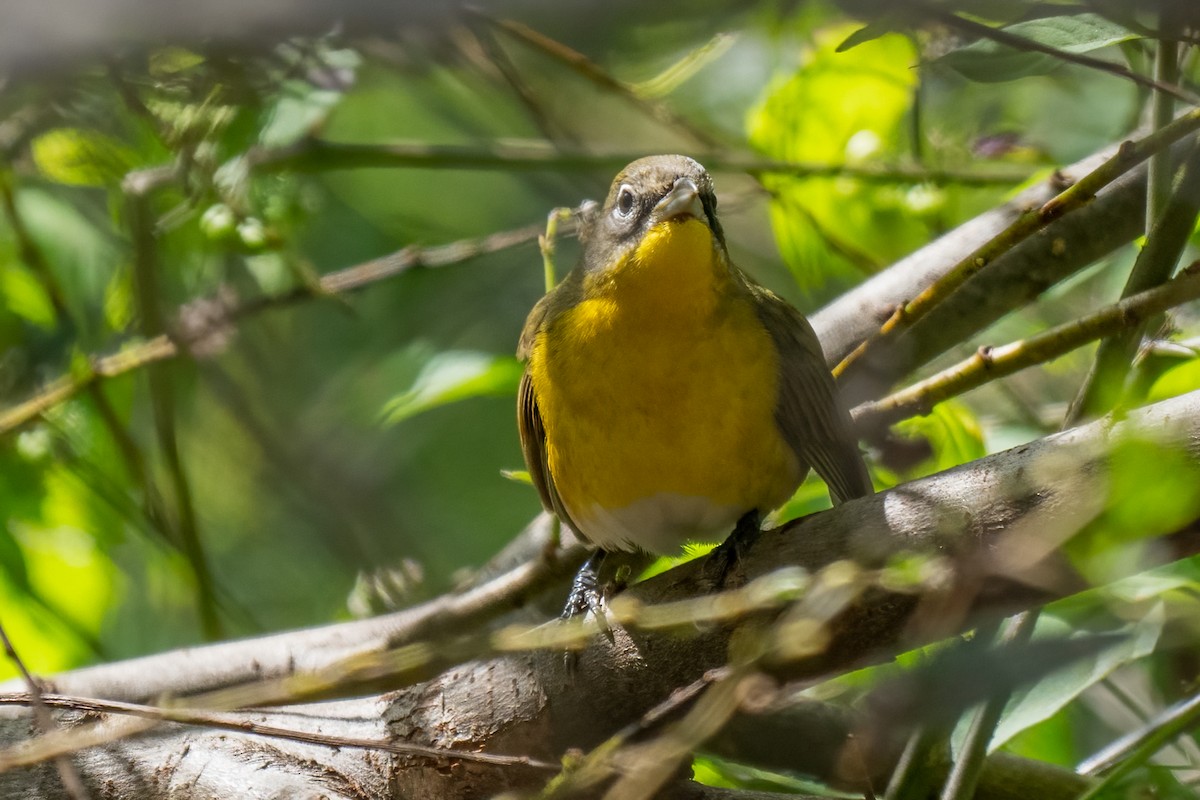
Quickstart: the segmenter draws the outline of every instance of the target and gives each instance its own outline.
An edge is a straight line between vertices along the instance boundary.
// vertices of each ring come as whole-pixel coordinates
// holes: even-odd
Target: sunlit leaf
[[[903,35],[888,34],[864,43],[847,52],[835,52],[853,29],[842,25],[818,32],[816,45],[796,71],[776,78],[746,122],[753,147],[770,156],[785,161],[856,164],[877,160],[897,151],[903,134],[901,122],[910,105],[916,72],[911,68],[917,57],[911,41]],[[925,240],[925,227],[909,210],[903,188],[869,185],[847,178],[805,178],[767,174],[762,181],[772,193],[771,221],[781,253],[802,287],[813,288],[833,270],[849,275],[871,271],[915,248]]]
[[[86,186],[110,186],[118,183],[136,162],[136,156],[132,150],[115,139],[97,131],[72,128],[58,128],[39,135],[31,144],[33,159],[42,174],[51,180],[64,184]]]
[[[983,457],[987,452],[982,429],[970,408],[959,401],[951,400],[936,405],[929,414],[902,421],[893,427],[893,435],[902,441],[907,440],[928,448],[928,456],[915,463],[891,465],[894,474],[888,482],[895,483],[938,472]]]
[[[1147,402],[1156,402],[1188,393],[1200,389],[1200,359],[1189,359],[1169,368],[1155,379],[1149,390]]]
[[[693,780],[706,786],[733,788],[745,791],[778,792],[789,794],[800,794],[810,797],[834,798],[852,800],[862,797],[862,793],[843,792],[802,777],[770,771],[712,756],[694,758],[693,765]]]
[[[132,274],[127,271],[119,271],[114,273],[106,288],[103,302],[104,316],[107,325],[113,330],[118,331],[125,330],[134,318],[134,305],[132,285]]]
[[[169,46],[156,49],[148,55],[148,65],[151,73],[158,75],[170,75],[186,71],[204,63],[205,57],[191,50],[177,46]]]
[[[31,273],[21,267],[10,265],[0,271],[0,301],[8,310],[35,325],[48,330],[56,326],[56,312],[45,289]]]
[[[516,470],[506,469],[501,471],[502,477],[515,482],[531,486],[533,482],[530,473],[526,470]]]
[[[422,370],[411,388],[388,403],[383,410],[384,423],[391,425],[437,407],[475,397],[515,394],[523,369],[522,365],[515,357],[468,351],[448,351],[435,355]]]
[[[983,82],[995,82],[1048,73],[1066,62],[1047,53],[1023,51],[987,38],[982,38],[964,47],[952,51],[939,58],[936,63],[954,70],[971,80]],[[1126,28],[1096,14],[1080,14],[1072,16],[1058,16],[1020,22],[1001,28],[1006,32],[1065,52],[1077,54],[1085,53],[1141,37]]]
[[[903,32],[897,19],[885,15],[872,20],[868,24],[854,31],[843,40],[836,48],[836,52],[841,53],[868,42],[873,41],[889,33]]]

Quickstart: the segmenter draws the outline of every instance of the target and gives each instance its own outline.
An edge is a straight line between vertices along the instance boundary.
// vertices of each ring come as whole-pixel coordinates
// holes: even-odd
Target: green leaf
[[[0,528],[0,567],[8,581],[23,594],[28,594],[33,591],[29,581],[28,570],[24,554],[12,536],[9,529],[5,526]]]
[[[866,25],[856,30],[850,34],[835,48],[835,52],[842,53],[867,42],[875,40],[889,33],[899,32],[898,19],[888,14],[871,21]]]
[[[110,186],[118,183],[137,161],[133,150],[111,137],[96,131],[73,128],[57,128],[42,134],[34,139],[31,146],[33,159],[39,170],[50,180],[69,185],[90,186]]]
[[[508,480],[522,484],[532,486],[533,482],[531,475],[527,470],[519,470],[505,469],[501,471],[501,476]]]
[[[1123,666],[1149,655],[1154,649],[1162,633],[1165,615],[1161,604],[1155,604],[1151,612],[1113,632],[1124,634],[1094,657],[1075,660],[1032,685],[1014,692],[1005,710],[989,745],[989,750],[994,751],[1019,733],[1051,717],[1085,690]],[[1080,630],[1079,621],[1069,614],[1061,616],[1048,609],[1039,617],[1033,638],[1051,640],[1093,635],[1092,631]],[[952,738],[952,745],[957,749],[971,721],[969,715],[961,720]]]
[[[28,270],[12,265],[0,271],[0,300],[11,312],[37,326],[49,330],[55,329],[57,322],[56,312],[44,288]]]
[[[984,37],[964,47],[951,51],[934,62],[951,69],[971,80],[981,82],[996,82],[1049,73],[1064,63],[1061,59],[1047,53],[1027,52]],[[1051,17],[1020,22],[999,29],[1025,39],[1069,53],[1081,54],[1142,37],[1128,29],[1096,14],[1085,13],[1076,15]]]
[[[1128,573],[1130,562],[1136,563],[1144,548],[1153,544],[1148,538],[1160,532],[1176,530],[1200,517],[1200,466],[1186,449],[1163,446],[1159,443],[1128,439],[1113,444],[1108,455],[1107,485],[1100,496],[1084,499],[1101,513],[1080,532],[1065,543],[1062,549],[1077,570],[1096,586]]]
[[[152,51],[148,57],[148,64],[150,72],[157,76],[167,76],[188,71],[204,63],[205,57],[195,52],[182,47],[174,46],[167,46]]]
[[[836,52],[853,29],[843,24],[816,32],[815,45],[798,70],[776,78],[746,121],[751,145],[764,154],[783,161],[861,164],[903,151],[903,121],[911,104],[916,75],[912,67],[918,57],[907,36],[890,33],[862,43],[847,52]],[[909,209],[903,189],[842,178],[811,178],[767,174],[762,181],[772,195],[771,220],[779,248],[801,288],[814,289],[832,273],[856,278],[894,260],[924,243],[928,229]]]
[[[890,484],[942,471],[982,457],[987,453],[982,430],[974,414],[968,406],[956,400],[949,400],[936,405],[928,415],[904,420],[893,427],[894,434],[904,438],[925,441],[932,452],[929,457],[918,463],[903,469]]]
[[[115,331],[123,331],[134,319],[133,281],[131,272],[123,270],[114,272],[105,289],[103,301],[104,318],[109,328]]]
[[[1069,704],[1047,718],[1016,733],[1004,744],[1004,750],[1011,754],[1052,764],[1073,768],[1084,755],[1077,741],[1081,726],[1076,718],[1078,706]]]
[[[447,351],[434,356],[421,371],[410,389],[387,403],[383,412],[384,424],[392,425],[437,407],[475,397],[490,396],[501,396],[515,393],[524,367],[516,358],[472,351]]]
[[[127,256],[116,248],[114,238],[65,197],[58,193],[36,188],[24,188],[17,194],[17,205],[31,236],[47,260],[64,292],[67,306],[74,313],[90,314],[100,306],[110,277]]]
[[[709,755],[695,758],[693,762],[693,776],[695,781],[708,786],[783,793],[832,798],[862,798],[862,793],[844,792],[801,777],[770,771]]]
[[[1190,359],[1169,368],[1155,379],[1148,392],[1147,402],[1156,402],[1185,394],[1200,389],[1200,359]]]
[[[342,99],[343,92],[318,88],[304,81],[291,81],[286,85],[285,90],[267,113],[265,122],[259,135],[259,142],[265,147],[276,147],[288,145],[308,135],[323,122]]]

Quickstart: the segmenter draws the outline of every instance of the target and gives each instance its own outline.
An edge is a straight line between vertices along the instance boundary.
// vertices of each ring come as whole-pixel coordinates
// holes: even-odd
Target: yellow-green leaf
[[[770,157],[795,163],[862,164],[901,152],[902,122],[912,100],[917,55],[908,37],[887,33],[841,53],[836,50],[853,33],[853,26],[835,26],[816,33],[815,44],[798,70],[776,78],[746,122],[753,146]],[[910,212],[902,189],[842,178],[765,175],[762,182],[772,193],[771,219],[780,251],[802,287],[814,287],[831,269],[852,275],[872,270],[919,246],[926,237],[925,226]]]
[[[31,273],[20,267],[10,266],[0,272],[0,300],[11,312],[40,327],[53,330],[56,324],[56,314],[50,299],[45,290]]]
[[[35,137],[32,143],[32,156],[39,170],[50,180],[70,185],[100,186],[117,184],[136,162],[134,152],[115,139],[96,131],[73,128],[57,128]]]
[[[395,424],[425,411],[450,403],[474,397],[514,394],[524,367],[514,357],[467,351],[447,351],[434,356],[425,366],[410,389],[390,401],[383,410],[385,424]]]

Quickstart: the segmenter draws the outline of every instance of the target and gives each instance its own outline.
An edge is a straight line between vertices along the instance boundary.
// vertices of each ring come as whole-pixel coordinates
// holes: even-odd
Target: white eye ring
[[[623,184],[619,190],[617,200],[614,211],[619,217],[628,217],[632,212],[635,206],[635,198],[632,188],[627,184]]]

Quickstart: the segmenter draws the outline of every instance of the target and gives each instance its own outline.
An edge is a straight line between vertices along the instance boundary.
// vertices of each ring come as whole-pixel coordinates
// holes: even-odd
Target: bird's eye
[[[629,186],[626,185],[621,187],[617,199],[616,210],[620,216],[627,217],[632,213],[635,203],[635,199],[633,191]]]

